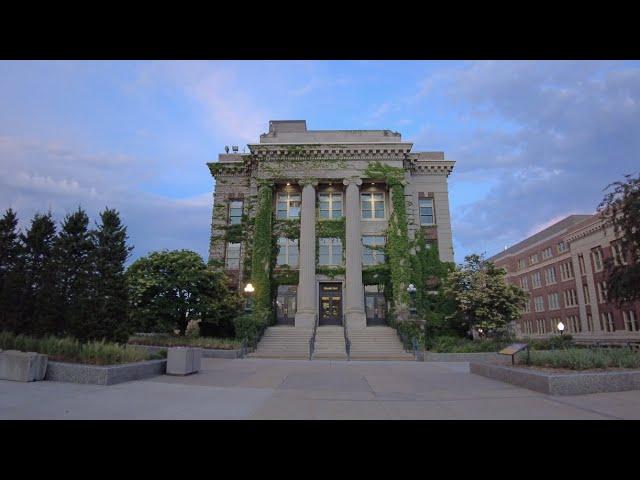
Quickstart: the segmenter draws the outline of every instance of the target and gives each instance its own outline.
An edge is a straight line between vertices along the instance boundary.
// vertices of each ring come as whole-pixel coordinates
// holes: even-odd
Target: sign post
[[[498,352],[499,354],[506,355],[511,355],[512,362],[512,366],[516,365],[515,364],[515,355],[522,350],[526,349],[527,353],[527,362],[531,361],[530,360],[530,352],[528,344],[520,344],[516,343],[509,346]]]

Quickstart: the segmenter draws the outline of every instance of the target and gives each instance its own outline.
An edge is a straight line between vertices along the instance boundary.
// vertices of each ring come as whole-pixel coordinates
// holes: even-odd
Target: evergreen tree
[[[59,332],[62,327],[61,300],[57,282],[56,265],[53,251],[56,238],[56,228],[50,212],[45,215],[36,213],[32,219],[30,227],[25,234],[19,235],[24,246],[23,255],[24,280],[19,322],[13,330],[18,333],[27,333],[37,335],[42,335]]]
[[[101,222],[92,233],[94,247],[93,251],[94,285],[93,291],[95,296],[93,331],[88,332],[88,337],[99,339],[103,338],[124,343],[128,340],[128,291],[125,274],[125,263],[132,249],[126,244],[127,238],[126,227],[122,225],[118,211],[106,208],[100,215]]]
[[[95,304],[95,288],[93,259],[94,247],[91,235],[88,229],[89,219],[85,211],[79,207],[77,211],[65,217],[55,247],[55,255],[63,301],[64,328],[65,332],[81,340],[85,340],[91,337],[91,333],[96,327],[96,313],[93,308]]]
[[[15,330],[20,318],[20,310],[23,302],[22,293],[24,282],[22,263],[22,247],[17,229],[18,218],[15,212],[10,207],[0,220],[0,330]]]

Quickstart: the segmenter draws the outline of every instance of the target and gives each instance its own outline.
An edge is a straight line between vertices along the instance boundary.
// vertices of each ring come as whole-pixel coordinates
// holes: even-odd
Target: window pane
[[[325,219],[329,218],[329,210],[325,210],[321,209],[319,212],[320,219],[321,218]]]

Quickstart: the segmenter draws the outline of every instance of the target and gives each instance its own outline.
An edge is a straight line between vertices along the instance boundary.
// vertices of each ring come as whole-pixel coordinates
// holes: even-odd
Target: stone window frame
[[[418,210],[419,220],[420,226],[436,226],[435,202],[435,198],[431,195],[419,195],[418,202]],[[422,208],[427,209],[431,208],[431,215],[422,215]],[[431,223],[423,223],[423,217],[428,217],[431,216]],[[423,200],[425,202],[430,202],[430,205],[422,205]]]
[[[592,303],[591,302],[588,285],[587,284],[583,284],[583,291],[584,301],[585,305],[589,305]]]
[[[526,275],[520,278],[520,282],[522,290],[527,291],[529,291],[528,278]]]
[[[521,270],[526,268],[526,261],[524,258],[520,258],[518,261],[518,269],[520,269]]]
[[[344,266],[344,254],[342,240],[336,237],[319,237],[318,242],[319,242],[318,265],[321,266]],[[329,263],[323,263],[322,260],[323,256],[322,249],[324,246],[328,247],[328,253]],[[334,263],[334,257],[339,255],[340,261],[339,263]],[[324,242],[327,245],[323,245]]]
[[[573,288],[569,288],[571,289],[566,289],[564,292],[564,297],[565,307],[573,307],[578,306],[577,291]]]
[[[638,322],[637,317],[634,310],[624,310],[623,313],[623,318],[625,330],[631,332],[638,332]]]
[[[600,272],[604,270],[602,247],[597,247],[593,249],[592,248],[591,252],[593,267],[594,272]]]
[[[548,300],[549,310],[559,310],[560,308],[560,298],[558,292],[555,292],[548,294]]]
[[[225,268],[231,270],[238,270],[240,267],[241,254],[242,248],[242,244],[240,243],[227,242],[225,250]],[[230,257],[229,253],[237,250],[238,254],[237,257]],[[237,266],[234,261],[234,263],[230,265],[230,260],[237,260]],[[234,246],[237,245],[237,249],[234,247],[232,250],[232,246]]]
[[[545,269],[545,284],[548,285],[552,285],[557,283],[557,279],[555,271],[555,266],[551,266]],[[550,272],[552,272],[552,275],[550,275]]]
[[[534,299],[534,308],[535,312],[542,312],[545,310],[544,307],[544,300],[542,296],[536,296]]]
[[[322,190],[317,192],[318,214],[318,218],[321,220],[325,220],[338,219],[344,217],[344,194],[342,191],[330,189]],[[328,212],[329,216],[323,218],[322,213],[323,209],[321,207],[322,202],[320,197],[324,195],[328,195]],[[334,211],[336,210],[333,203],[339,201],[334,196],[340,195],[340,212],[338,216],[334,216]]]
[[[227,219],[228,225],[237,225],[242,223],[242,218],[244,206],[244,202],[243,199],[237,198],[228,198],[228,214]],[[240,215],[233,215],[231,211],[240,209]],[[239,207],[232,205],[235,203],[240,203]],[[235,218],[238,221],[234,221]]]
[[[542,284],[541,277],[539,269],[538,271],[532,273],[531,277],[532,281],[532,288],[534,289],[543,287],[542,286]]]
[[[361,220],[366,221],[383,221],[387,220],[386,195],[386,191],[378,188],[368,188],[370,189],[360,191],[360,216]],[[364,202],[363,197],[367,195],[371,195],[371,200],[367,203],[371,203],[371,209],[366,211],[370,211],[373,216],[369,218],[364,216],[365,209],[362,208]],[[382,205],[382,217],[375,217],[376,208],[377,203]],[[378,201],[373,196],[377,194],[382,196],[382,199]]]
[[[545,260],[551,258],[553,256],[551,247],[548,247],[543,250],[542,251],[542,259]]]
[[[611,252],[613,260],[615,266],[626,265],[627,263],[624,253],[622,249],[622,246],[620,242],[611,242]]]
[[[362,266],[372,266],[384,264],[385,260],[385,255],[384,251],[373,249],[368,248],[368,244],[375,247],[384,247],[386,244],[386,237],[383,235],[362,235]],[[375,243],[365,244],[365,238],[378,239],[382,239],[382,243]],[[372,263],[367,263],[365,259],[369,254],[372,259]]]
[[[286,265],[293,269],[299,269],[299,244],[298,239],[291,239],[284,237],[280,237],[277,239],[278,251],[276,262],[276,266],[281,267]],[[291,263],[292,250],[295,250],[296,263]],[[281,256],[284,256],[285,262],[281,264],[280,260]],[[283,246],[285,250],[283,255],[282,250]]]
[[[598,303],[602,304],[603,303],[607,303],[607,285],[606,281],[600,281],[602,282],[597,282],[597,286],[596,284],[597,289]]]
[[[276,219],[280,220],[300,219],[302,203],[302,192],[287,185],[287,188],[279,190],[276,194]],[[285,216],[280,216],[281,209],[279,207],[281,203],[281,196],[286,196],[285,202],[286,204]],[[294,216],[290,214],[293,208],[297,208],[298,214]],[[292,207],[291,203],[296,201],[300,204],[296,207]],[[292,199],[291,196],[297,196],[299,200]]]
[[[567,242],[561,241],[557,243],[557,250],[559,254],[568,251],[568,247],[566,243]]]
[[[538,255],[536,252],[535,254],[531,254],[529,257],[529,264],[531,265],[539,263],[539,260]]]
[[[612,312],[601,312],[600,317],[600,326],[602,331],[606,333],[611,333],[615,332],[615,323]]]

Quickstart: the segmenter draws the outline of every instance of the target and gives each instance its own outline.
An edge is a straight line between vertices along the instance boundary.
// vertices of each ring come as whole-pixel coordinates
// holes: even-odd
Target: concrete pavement
[[[37,382],[27,383],[0,381],[0,419],[640,419],[640,391],[620,392],[564,397],[553,397],[483,377],[470,374],[467,363],[450,363],[343,361],[314,360],[220,359],[202,359],[202,370],[197,374],[184,377],[162,376],[110,386],[79,385],[54,382]]]

